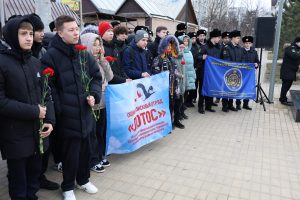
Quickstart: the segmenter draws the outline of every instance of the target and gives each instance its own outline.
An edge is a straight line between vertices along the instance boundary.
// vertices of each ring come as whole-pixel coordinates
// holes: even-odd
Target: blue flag
[[[239,63],[227,61],[208,56],[206,59],[204,69],[204,78],[202,90],[202,95],[205,96],[224,98],[235,99],[256,99],[256,89],[255,67],[254,63]]]
[[[172,129],[171,117],[169,107],[169,72],[164,72],[153,76],[136,80],[122,84],[112,85],[108,85],[105,92],[106,96],[107,122],[107,130],[106,155],[114,153],[120,154],[132,152],[146,144],[150,143],[163,137],[170,133]]]

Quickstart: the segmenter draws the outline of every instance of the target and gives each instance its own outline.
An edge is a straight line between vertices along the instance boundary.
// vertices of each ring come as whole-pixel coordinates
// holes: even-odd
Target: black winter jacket
[[[91,108],[88,104],[86,98],[88,94],[86,93],[81,80],[81,66],[79,61],[80,56],[74,48],[74,45],[68,45],[64,43],[60,37],[57,35],[52,39],[51,46],[41,60],[44,65],[53,68],[55,72],[55,77],[51,83],[52,95],[54,102],[58,125],[59,129],[58,132],[62,138],[86,138],[92,131],[95,121],[91,112]],[[81,55],[81,59],[85,61],[88,74],[92,79],[90,86],[90,95],[94,96],[96,103],[100,103],[101,93],[101,87],[102,79],[99,67],[92,55],[86,52]]]
[[[234,46],[231,41],[229,44],[225,46],[222,50],[221,57],[221,59],[234,62],[240,62],[244,61],[242,59],[242,48],[238,45]]]
[[[300,47],[293,43],[290,46],[285,49],[282,65],[281,64],[280,77],[281,79],[292,80],[296,81],[296,73],[298,70],[300,63]]]
[[[114,79],[113,79],[108,83],[113,84],[125,83],[128,78],[122,67],[121,58],[120,53],[116,47],[114,42],[112,42],[108,43],[107,41],[103,40],[103,44],[105,52],[105,56],[111,56],[117,58],[117,60],[113,62],[113,65],[111,62],[111,68],[114,74]]]
[[[40,61],[32,56],[31,57],[31,52],[26,52],[22,51],[18,43],[18,36],[17,36],[19,24],[26,20],[22,17],[19,18],[11,19],[6,25],[4,33],[5,40],[11,46],[8,48],[0,48],[0,134],[0,147],[3,159],[17,159],[31,156],[36,152],[38,152],[39,136],[39,115],[40,111],[38,106],[41,102],[42,81],[41,78],[42,74]],[[49,95],[47,98],[47,113],[44,122],[51,123],[54,127],[55,119],[53,103]],[[44,150],[46,150],[48,146],[48,138],[44,138]]]
[[[245,50],[247,49],[243,48],[242,55],[242,61],[246,63],[257,63],[258,65],[259,61],[259,60],[257,52],[254,48],[250,48],[250,50]]]

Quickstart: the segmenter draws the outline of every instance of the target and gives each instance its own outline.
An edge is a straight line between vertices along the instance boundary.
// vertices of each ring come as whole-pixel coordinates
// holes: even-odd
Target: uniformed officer
[[[286,96],[288,91],[291,87],[294,80],[295,82],[296,78],[296,72],[299,71],[300,59],[300,36],[299,36],[295,38],[293,43],[285,49],[283,60],[281,67],[280,73],[280,77],[282,80],[282,84],[280,96],[279,100],[283,105],[292,106],[292,102],[288,101],[287,97]]]
[[[193,55],[194,63],[194,68],[197,74],[198,59],[200,46],[197,43],[197,33],[195,32],[189,32],[188,35],[191,39],[192,43],[191,51]],[[190,95],[192,99],[192,103],[196,103],[197,95],[197,90],[191,90],[190,93]],[[198,83],[197,80],[195,82],[196,88],[198,87]]]
[[[225,31],[225,32],[222,33],[222,45],[221,43],[222,48],[229,44],[230,40],[230,32]]]
[[[206,44],[201,47],[201,52],[200,54],[204,64],[204,62],[208,55],[209,56],[217,58],[220,58],[221,56],[221,47],[219,43],[221,39],[221,31],[217,29],[214,29],[214,30],[210,32],[210,37]],[[204,105],[204,100],[205,102],[205,110],[211,112],[215,112],[214,108],[213,110],[212,107],[213,103],[213,99],[212,97],[204,96],[202,94],[202,89],[204,77],[204,67],[203,68],[202,75],[203,75],[200,79],[199,86],[199,92],[198,111],[199,113],[204,114],[205,112],[203,107]]]
[[[244,45],[242,53],[242,57],[243,62],[248,63],[253,63],[255,64],[255,68],[257,68],[259,63],[259,60],[257,52],[252,46],[253,46],[253,37],[251,36],[246,36],[242,38],[243,44]],[[249,100],[243,100],[243,108],[248,110],[252,110],[252,108],[250,108],[248,104],[249,104]],[[236,100],[236,102],[237,106],[241,104],[241,102],[240,100]]]
[[[242,49],[239,45],[240,39],[241,39],[241,35],[240,31],[236,30],[235,30],[230,33],[230,35],[231,41],[222,49],[221,58],[225,60],[237,62],[242,62]],[[235,111],[237,111],[241,109],[240,104],[237,105],[237,107],[236,109],[233,105],[233,99],[229,99],[223,98],[222,101],[222,111],[224,112],[228,112],[228,110]]]
[[[196,36],[197,36],[196,41],[196,45],[198,49],[198,54],[194,55],[195,52],[193,53],[196,73],[196,79],[195,83],[196,89],[192,91],[191,92],[192,95],[190,96],[193,98],[193,102],[196,103],[197,96],[197,92],[199,87],[200,78],[202,77],[203,80],[203,72],[204,62],[200,54],[201,52],[201,47],[206,44],[206,39],[207,31],[203,29],[201,29],[197,31]]]
[[[225,32],[222,33],[222,38],[221,47],[222,49],[230,42],[230,38],[229,35],[230,37],[230,32],[225,31]],[[219,103],[220,102],[220,98],[216,98],[215,103]]]

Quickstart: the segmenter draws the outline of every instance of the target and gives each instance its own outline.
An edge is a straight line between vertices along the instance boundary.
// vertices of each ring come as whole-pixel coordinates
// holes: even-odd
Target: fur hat
[[[104,21],[100,23],[98,27],[99,33],[99,34],[102,38],[103,36],[107,30],[112,29],[112,27],[110,23],[106,21]]]
[[[36,31],[42,30],[44,29],[44,25],[41,19],[37,14],[33,13],[32,14],[26,15],[24,16],[27,17],[29,19],[33,26],[33,29]]]
[[[210,38],[216,37],[220,37],[221,35],[221,31],[218,29],[213,29],[210,33]]]
[[[230,38],[235,37],[240,37],[241,36],[241,32],[237,30],[235,30],[230,33]]]
[[[225,31],[225,32],[222,33],[222,38],[229,37],[230,37],[230,32]]]
[[[197,31],[197,38],[200,34],[204,34],[206,36],[207,35],[207,31],[203,29],[201,29]]]
[[[188,29],[187,28],[186,24],[182,23],[181,23],[177,25],[176,28],[177,31],[184,30]]]
[[[242,42],[245,43],[245,42],[249,42],[253,43],[254,39],[252,36],[246,36],[242,38]]]
[[[147,30],[149,29],[145,26],[136,26],[134,29],[134,33],[135,33],[139,30],[149,31]]]
[[[135,35],[134,38],[134,39],[136,43],[140,41],[141,39],[145,38],[149,38],[149,34],[144,30],[138,30]]]
[[[188,35],[190,38],[194,37],[198,37],[197,36],[196,32],[189,32]]]

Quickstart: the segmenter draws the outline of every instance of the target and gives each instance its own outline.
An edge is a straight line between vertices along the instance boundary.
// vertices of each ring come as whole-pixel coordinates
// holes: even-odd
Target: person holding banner
[[[229,38],[230,32],[225,31],[225,32],[222,33],[222,37],[221,48],[222,50],[230,41],[230,36]],[[216,98],[215,102],[216,104],[219,103],[221,98]]]
[[[219,43],[221,39],[221,31],[217,29],[214,29],[214,30],[210,32],[210,37],[208,41],[205,45],[202,46],[202,49],[200,54],[202,58],[203,61],[205,61],[206,57],[209,56],[216,58],[220,58],[221,56],[221,47]],[[203,78],[199,85],[199,93],[198,108],[198,112],[202,114],[206,113],[205,112],[203,107],[204,105],[204,99],[205,101],[205,110],[211,112],[215,112],[214,108],[213,110],[212,107],[213,101],[213,97],[203,96],[202,94]]]
[[[300,38],[299,36],[295,38],[293,43],[285,49],[282,65],[280,71],[280,77],[282,80],[282,84],[280,96],[279,101],[284,105],[291,106],[294,104],[288,100],[286,96],[289,89],[291,88],[293,81],[296,81],[296,72],[299,71],[300,67],[299,68],[300,62]]]
[[[159,45],[158,50],[158,56],[153,60],[152,73],[153,75],[156,74],[160,73],[164,71],[169,71],[169,94],[170,98],[169,105],[170,113],[172,121],[173,127],[184,128],[184,125],[180,123],[179,119],[174,120],[174,111],[175,99],[179,97],[180,95],[179,78],[184,78],[178,71],[178,67],[176,63],[176,58],[178,57],[179,51],[179,45],[178,41],[175,36],[171,35],[167,35],[166,37],[162,39]]]
[[[252,36],[246,36],[242,38],[242,39],[244,46],[242,53],[242,57],[243,62],[248,63],[254,63],[256,68],[258,67],[259,61],[258,55],[256,50],[252,47],[253,43],[254,40]],[[247,99],[243,100],[243,108],[247,110],[252,110],[251,106],[250,108],[249,105],[249,101],[250,100]],[[240,100],[236,100],[238,105],[238,101],[240,104]]]
[[[123,52],[122,61],[122,65],[125,72],[132,80],[137,79],[149,77],[151,73],[149,68],[148,70],[148,60],[146,55],[146,51],[145,49],[147,46],[149,36],[147,32],[144,30],[138,30],[135,35],[134,38]]]
[[[235,30],[230,33],[231,42],[222,49],[221,58],[221,59],[229,61],[238,62],[242,62],[242,49],[239,45],[240,39],[241,39],[241,35],[240,31],[236,30]],[[222,101],[222,111],[224,112],[228,112],[228,110],[235,111],[241,110],[241,102],[239,101],[236,102],[236,109],[233,105],[233,99],[229,99],[223,98]]]

